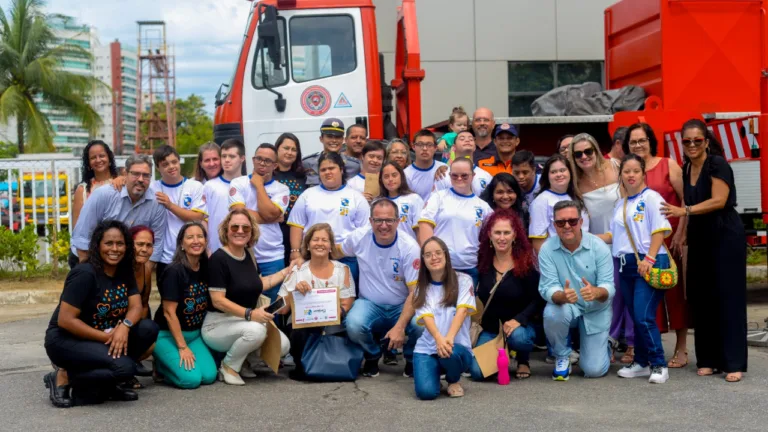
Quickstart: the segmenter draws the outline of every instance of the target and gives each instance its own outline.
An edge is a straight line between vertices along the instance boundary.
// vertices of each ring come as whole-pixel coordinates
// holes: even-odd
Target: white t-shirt
[[[540,190],[540,182],[541,174],[535,174],[535,182],[531,190],[527,192],[523,191],[526,205],[526,208],[530,208],[531,205],[535,198],[536,193]]]
[[[219,225],[223,222],[229,211],[229,204],[230,182],[221,176],[218,177],[208,180],[203,187],[203,197],[208,213],[208,250],[212,253],[219,249],[221,246],[218,233]]]
[[[477,264],[477,253],[479,246],[479,235],[483,225],[492,212],[490,206],[484,201],[475,195],[461,195],[452,188],[447,190],[436,192],[431,195],[422,212],[419,221],[431,224],[434,228],[434,235],[443,240],[449,248],[453,267],[460,270],[475,268]]]
[[[167,195],[170,201],[183,209],[202,213],[206,215],[206,202],[203,197],[203,185],[199,182],[193,179],[183,178],[181,182],[173,185],[169,185],[161,180],[157,180],[153,181],[150,187],[154,192],[161,192]],[[167,213],[168,217],[162,255],[160,261],[165,264],[170,264],[175,253],[178,233],[185,222],[168,210]]]
[[[474,194],[479,196],[490,183],[493,177],[487,172],[476,166],[474,168],[474,175],[472,183],[472,189]],[[434,187],[434,191],[438,191],[451,189],[452,185],[450,177],[450,168],[446,173],[445,177],[435,183]]]
[[[559,194],[555,193],[550,190],[546,190],[535,198],[530,208],[529,238],[536,239],[543,239],[558,236],[554,225],[554,206],[559,202],[573,199],[567,194]],[[582,209],[583,226],[582,227],[583,231],[589,232],[589,215]]]
[[[365,185],[365,174],[359,173],[351,178],[347,180],[347,186],[361,193],[365,192],[364,191]]]
[[[412,193],[414,194],[400,195],[394,198],[389,198],[397,204],[400,218],[400,221],[398,227],[398,232],[417,240],[415,235],[414,228],[418,228],[418,222],[420,214],[424,207],[424,202],[418,194]]]
[[[427,200],[432,192],[435,181],[434,178],[437,169],[447,164],[438,161],[434,161],[431,167],[427,169],[422,169],[413,164],[410,165],[404,169],[404,171],[409,188],[421,197],[425,201]]]
[[[431,283],[427,289],[425,304],[416,310],[417,324],[424,326],[424,317],[432,317],[440,334],[444,336],[448,334],[458,308],[469,308],[469,313],[462,324],[454,340],[455,344],[461,345],[468,349],[472,350],[470,335],[471,316],[476,312],[476,300],[471,277],[463,273],[457,272],[458,284],[458,297],[457,304],[447,307],[442,304],[444,290],[442,284]],[[414,352],[422,354],[433,355],[437,353],[436,342],[430,331],[424,331],[416,343]]]
[[[389,245],[380,245],[376,242],[371,226],[358,229],[349,234],[341,245],[343,253],[347,256],[356,257],[359,265],[359,296],[379,305],[402,305],[409,293],[409,287],[417,283],[420,264],[420,249],[416,241],[409,237],[397,234],[394,242]]]
[[[627,213],[626,220],[639,254],[647,254],[651,243],[652,235],[659,232],[664,232],[666,237],[672,234],[672,229],[668,220],[660,211],[663,199],[659,193],[646,187],[642,192],[627,198]],[[624,222],[624,199],[619,199],[614,208],[614,215],[611,221],[610,231],[612,235],[612,254],[616,257],[623,255],[635,255],[628,237]],[[661,247],[657,254],[667,254],[666,247]]]
[[[284,259],[285,248],[284,248],[282,231],[278,222],[259,224],[260,236],[258,241],[253,248],[257,263],[266,263]],[[236,178],[230,183],[229,202],[229,207],[242,203],[248,210],[258,211],[257,194],[250,181],[251,175]],[[273,179],[263,185],[271,202],[284,213],[289,203],[290,190],[287,186]]]
[[[311,226],[318,223],[327,223],[331,225],[336,243],[341,244],[348,234],[358,228],[368,225],[368,219],[370,215],[370,205],[361,193],[345,185],[335,191],[327,190],[322,184],[305,190],[298,198],[289,216],[288,225],[302,228],[305,234]]]
[[[298,268],[294,267],[279,289],[278,296],[286,298],[289,293],[294,292],[299,281],[306,281],[313,289],[333,286],[339,288],[340,299],[355,298],[355,286],[354,281],[350,273],[348,285],[345,282],[346,276],[349,271],[348,266],[335,260],[330,260],[334,267],[331,277],[327,279],[320,278],[312,274],[309,267],[310,262],[306,261]]]

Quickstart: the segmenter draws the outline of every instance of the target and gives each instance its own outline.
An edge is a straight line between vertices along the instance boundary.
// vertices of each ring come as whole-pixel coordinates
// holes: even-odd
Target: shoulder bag
[[[678,271],[676,263],[663,242],[662,246],[667,252],[670,262],[670,267],[665,269],[653,268],[644,277],[645,281],[652,287],[656,289],[663,290],[671,289],[677,285],[678,281]],[[627,222],[627,209],[628,199],[625,196],[623,208],[624,213],[623,218],[624,225],[630,243],[634,252],[638,265],[640,261],[640,257]]]
[[[482,322],[482,318],[486,310],[490,305],[494,295],[501,281],[503,281],[508,272],[505,272],[492,288],[488,300],[488,304],[484,305],[479,299],[476,299],[477,307],[479,312],[473,316],[470,329],[470,333],[471,343],[473,347],[475,346],[480,334],[483,330],[481,323]]]

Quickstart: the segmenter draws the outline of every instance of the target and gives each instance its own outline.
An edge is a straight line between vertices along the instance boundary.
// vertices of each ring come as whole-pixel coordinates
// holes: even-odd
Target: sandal
[[[449,384],[447,391],[448,396],[452,398],[456,398],[463,397],[464,395],[464,391],[460,384],[459,383]]]
[[[732,372],[725,375],[725,381],[731,383],[736,383],[741,381],[743,376],[741,372]]]
[[[685,362],[680,362],[681,355],[681,351],[675,351],[673,357],[669,360],[668,364],[668,368],[682,368],[688,365],[689,361],[687,351],[683,351],[682,353],[685,357]]]
[[[531,374],[530,368],[529,365],[522,363],[524,364],[519,364],[516,373],[515,378],[519,380],[530,378]],[[528,369],[527,371],[521,371],[520,368],[524,367]]]
[[[709,376],[721,373],[721,371],[717,369],[709,368],[703,367],[705,368],[699,368],[697,371],[697,375],[700,376]]]
[[[631,347],[628,347],[625,353],[620,359],[619,361],[624,364],[631,364],[634,360],[634,347],[630,346]]]

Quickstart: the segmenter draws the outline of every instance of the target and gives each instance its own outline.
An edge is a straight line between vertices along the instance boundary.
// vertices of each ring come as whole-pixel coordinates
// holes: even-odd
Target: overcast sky
[[[245,0],[190,0],[186,1],[168,0],[47,0],[48,12],[73,16],[83,23],[96,27],[101,44],[107,44],[118,38],[123,44],[136,48],[137,43],[137,20],[163,20],[167,23],[168,42],[175,46],[176,64],[177,98],[183,98],[193,93],[203,97],[209,111],[213,111],[215,94],[220,84],[229,80],[238,53],[251,3]],[[8,16],[11,0],[0,0],[0,4]]]

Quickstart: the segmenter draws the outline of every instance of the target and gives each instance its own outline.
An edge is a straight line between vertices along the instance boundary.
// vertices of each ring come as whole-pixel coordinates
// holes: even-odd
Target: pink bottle
[[[500,348],[498,351],[497,364],[498,368],[498,372],[497,377],[499,385],[507,385],[510,383],[509,364],[509,358],[507,352],[505,348]]]

